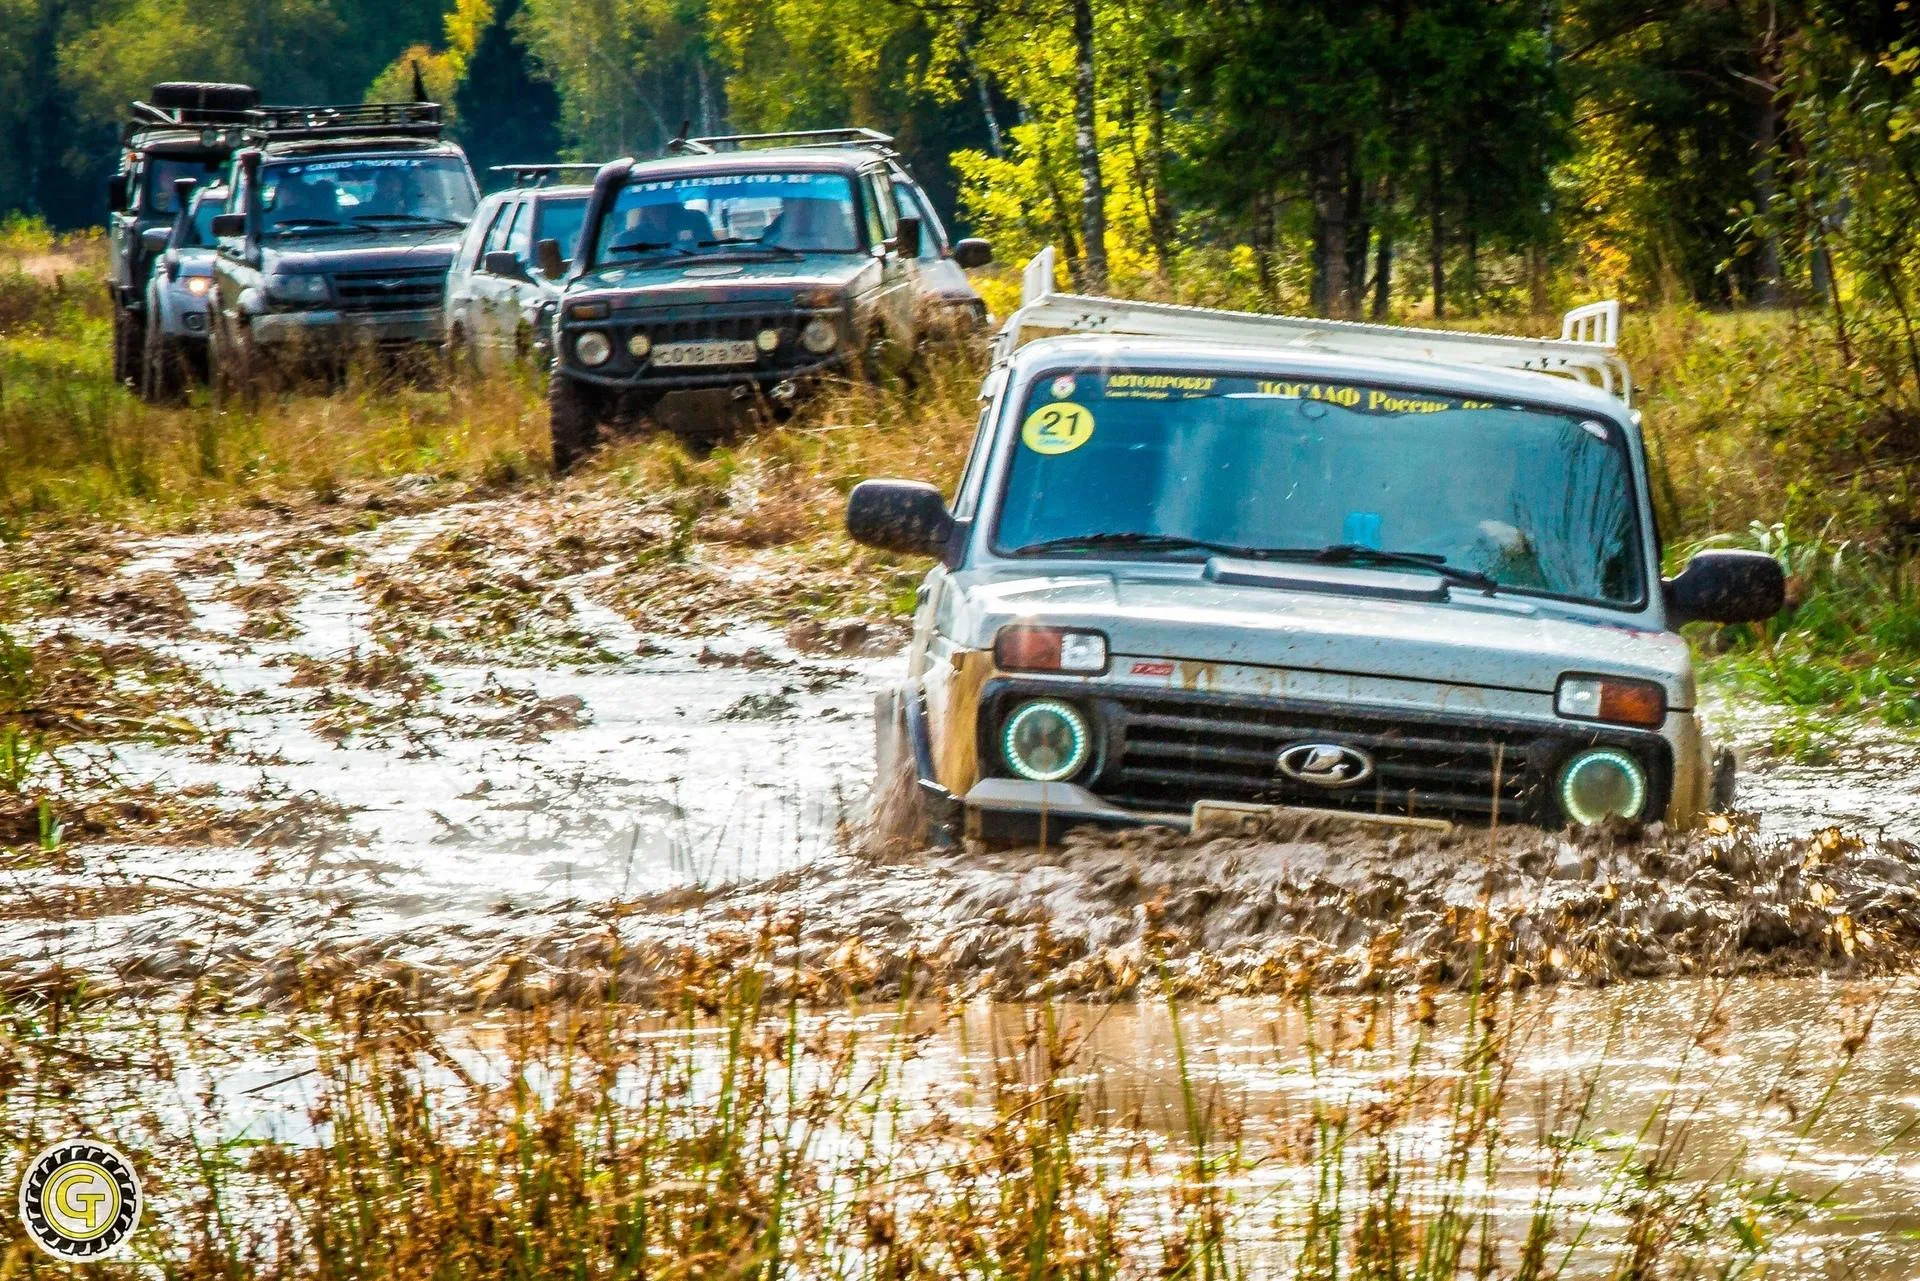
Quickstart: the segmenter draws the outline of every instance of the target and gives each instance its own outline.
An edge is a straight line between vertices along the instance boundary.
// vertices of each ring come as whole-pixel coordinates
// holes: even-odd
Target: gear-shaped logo
[[[116,1149],[89,1139],[64,1140],[41,1151],[27,1166],[18,1191],[21,1220],[39,1246],[54,1257],[71,1261],[88,1261],[111,1257],[127,1242],[138,1225],[142,1210],[142,1194],[138,1177],[130,1161]]]

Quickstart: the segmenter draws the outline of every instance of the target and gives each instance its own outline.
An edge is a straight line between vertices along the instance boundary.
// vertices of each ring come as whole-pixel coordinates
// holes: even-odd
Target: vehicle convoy
[[[555,465],[562,470],[595,446],[601,427],[649,414],[668,393],[717,390],[783,410],[821,377],[850,371],[874,378],[907,367],[927,337],[977,324],[986,312],[962,271],[991,260],[985,241],[965,240],[949,247],[926,199],[881,135],[861,128],[812,132],[677,140],[668,159],[613,161],[597,173],[576,254],[567,268],[555,333],[549,412]],[[535,246],[541,271],[559,276],[564,252],[558,240],[543,237]],[[907,213],[897,193],[904,191],[914,203]]]
[[[481,202],[455,255],[448,280],[445,319],[449,356],[479,368],[497,368],[512,361],[532,359],[543,369],[551,363],[551,335],[562,287],[562,276],[549,276],[537,266],[533,246],[545,238],[556,241],[566,259],[574,254],[591,187],[552,184],[569,172],[595,172],[599,165],[543,164],[495,167],[515,179],[515,187],[489,195]]]
[[[895,828],[921,834],[1043,839],[1077,824],[1230,827],[1286,807],[1417,822],[1497,819],[1553,826],[1625,819],[1688,824],[1731,801],[1732,758],[1712,756],[1698,720],[1686,622],[1763,620],[1782,608],[1782,569],[1761,553],[1706,550],[1666,580],[1628,369],[1614,352],[1619,307],[1603,302],[1569,313],[1558,341],[1251,315],[1054,294],[1051,250],[1028,267],[1022,306],[998,334],[975,443],[951,506],[928,484],[872,479],[852,491],[846,523],[862,543],[940,558],[921,588],[906,679],[878,699],[879,783]],[[1070,331],[1022,343],[1031,330]]]
[[[235,154],[230,209],[214,221],[218,237],[211,356],[216,385],[252,389],[264,375],[311,365],[335,367],[355,349],[391,350],[441,346],[444,332],[444,299],[448,268],[478,201],[478,187],[462,149],[442,139],[442,114],[438,103],[415,102],[264,108],[249,112],[245,149]]]
[[[135,101],[122,131],[119,165],[108,187],[108,289],[112,307],[114,380],[123,384],[138,384],[143,375],[148,296],[152,265],[181,209],[181,192],[221,179],[260,95],[249,85],[170,82],[153,86],[148,101]]]
[[[139,388],[144,400],[160,402],[177,398],[191,379],[205,377],[214,255],[212,221],[225,209],[227,189],[224,185],[204,185],[195,190],[193,179],[176,178],[176,216],[171,227],[150,229],[142,234],[146,249],[155,255],[146,290]]]

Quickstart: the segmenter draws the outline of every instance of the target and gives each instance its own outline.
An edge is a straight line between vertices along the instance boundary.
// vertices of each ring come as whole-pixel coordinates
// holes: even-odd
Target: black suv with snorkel
[[[270,373],[317,365],[332,368],[354,350],[438,349],[443,340],[443,305],[448,269],[478,201],[478,187],[462,149],[442,139],[442,113],[438,103],[413,102],[257,109],[249,113],[246,148],[235,155],[229,211],[213,222],[218,239],[210,359],[216,387],[251,391]]]
[[[118,166],[108,185],[108,287],[113,323],[113,376],[118,383],[139,384],[146,336],[148,283],[156,257],[163,254],[184,193],[221,179],[259,100],[258,91],[247,85],[169,81],[152,87],[147,101],[134,101],[122,130]]]
[[[883,135],[864,128],[674,140],[668,157],[651,161],[617,160],[599,169],[574,258],[553,239],[535,246],[542,272],[566,280],[554,323],[550,419],[555,470],[564,470],[596,446],[602,426],[649,414],[670,393],[715,392],[781,414],[821,378],[847,373],[874,378],[906,368],[927,338],[984,328],[987,311],[964,273],[992,259],[984,240],[950,244],[929,203]]]

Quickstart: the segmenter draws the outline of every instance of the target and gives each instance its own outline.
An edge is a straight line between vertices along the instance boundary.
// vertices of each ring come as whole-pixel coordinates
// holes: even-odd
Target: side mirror
[[[141,232],[141,246],[150,254],[163,253],[167,249],[171,235],[171,227],[150,227]]]
[[[183,210],[189,205],[192,197],[198,186],[197,180],[188,176],[174,179],[173,186],[176,209]]]
[[[1710,550],[1695,554],[1681,574],[1662,583],[1670,626],[1675,628],[1692,621],[1709,621],[1728,624],[1764,621],[1779,612],[1785,604],[1785,575],[1777,560],[1759,551]]]
[[[483,271],[504,278],[524,281],[530,279],[527,270],[515,254],[507,250],[497,250],[486,253],[483,262]]]
[[[216,237],[223,238],[245,237],[247,229],[247,216],[243,213],[223,213],[215,216],[211,225],[213,233]]]
[[[922,251],[924,232],[921,220],[917,217],[902,216],[898,219],[894,247],[896,252],[903,258],[911,259],[919,257]]]
[[[848,498],[846,529],[856,541],[879,549],[918,555],[945,556],[956,525],[939,491],[927,483],[897,480],[867,480],[856,486]]]
[[[972,269],[985,266],[993,261],[992,249],[988,241],[978,238],[965,238],[953,245],[953,257],[956,264],[964,269]]]
[[[107,181],[107,197],[110,209],[117,211],[126,208],[129,194],[129,180],[126,174],[116,174]]]
[[[543,238],[535,246],[536,263],[540,271],[551,280],[558,280],[564,275],[568,264],[561,252],[560,244],[557,239]]]

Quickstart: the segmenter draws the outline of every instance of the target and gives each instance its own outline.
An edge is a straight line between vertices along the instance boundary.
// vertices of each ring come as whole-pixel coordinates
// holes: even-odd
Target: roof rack
[[[603,165],[598,162],[558,162],[552,163],[495,165],[489,168],[489,172],[509,174],[513,176],[515,187],[541,187],[555,184],[560,175],[569,172],[596,173]]]
[[[888,150],[895,139],[891,136],[862,126],[832,129],[807,130],[754,134],[710,136],[693,138],[682,136],[667,143],[669,154],[708,154],[721,151],[749,150],[757,147],[848,148],[865,147]]]
[[[247,112],[247,126],[250,139],[261,142],[371,136],[440,137],[444,126],[441,104],[425,102],[301,106],[267,106]]]
[[[1240,312],[1054,292],[1055,251],[1050,245],[1029,261],[1023,276],[1022,303],[1001,329],[994,342],[995,363],[1006,361],[1018,346],[1026,329],[1218,340],[1258,346],[1289,347],[1459,365],[1489,366],[1567,376],[1596,386],[1630,405],[1632,398],[1631,372],[1616,351],[1620,305],[1612,299],[1567,311],[1558,340]]]

